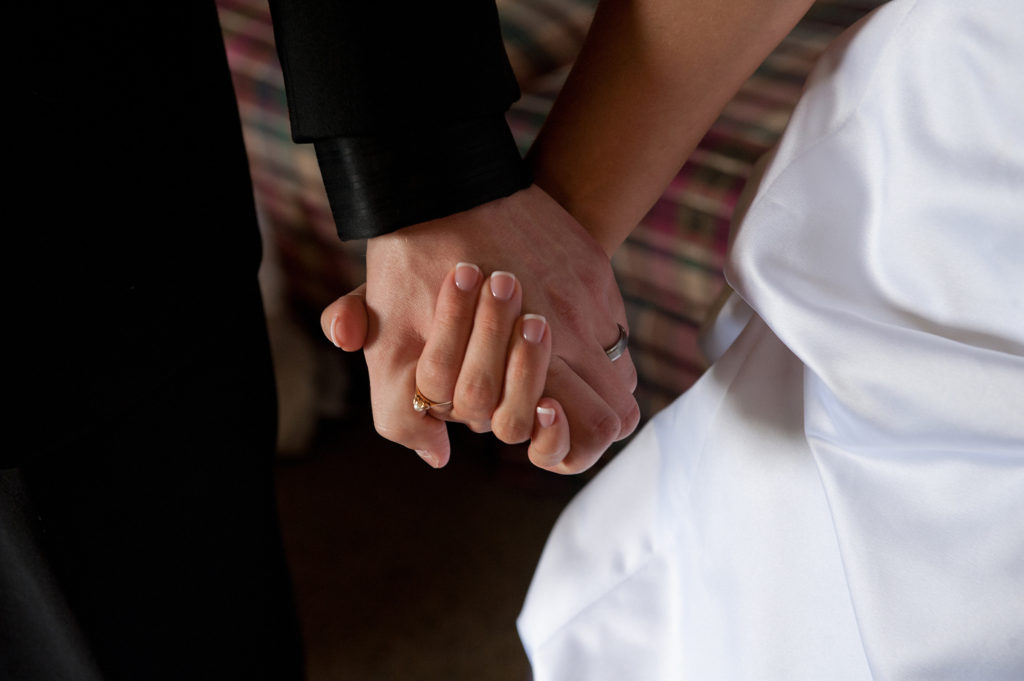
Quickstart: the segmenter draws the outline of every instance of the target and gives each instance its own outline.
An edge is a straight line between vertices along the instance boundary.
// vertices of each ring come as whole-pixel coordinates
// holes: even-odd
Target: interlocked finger
[[[628,331],[621,324],[616,328],[607,330],[587,345],[586,362],[573,363],[572,367],[584,382],[591,387],[604,399],[619,419],[620,427],[614,438],[616,441],[625,438],[634,431],[639,421],[639,409],[633,393],[636,389],[638,378],[628,347]]]
[[[482,276],[480,269],[476,265],[460,262],[445,279],[439,292],[428,338],[416,367],[416,396],[413,407],[424,406],[431,416],[443,419],[451,410],[451,404],[473,327]]]
[[[454,394],[454,406],[450,417],[465,423],[476,432],[491,431],[491,418],[501,399],[511,335],[521,308],[522,292],[516,277],[509,272],[497,271],[491,274],[487,282],[481,289],[471,334]]]
[[[559,468],[570,450],[570,433],[565,414],[560,404],[554,399],[546,397],[537,404],[535,422],[528,451],[528,458],[537,466],[558,472],[570,472]]]
[[[551,337],[546,319],[542,315],[526,314],[521,317],[516,324],[509,346],[505,377],[501,400],[494,412],[492,422],[492,430],[499,440],[511,444],[522,442],[530,438],[536,418],[536,407],[543,393],[550,359]]]
[[[560,357],[551,357],[545,393],[565,407],[565,416],[571,436],[571,448],[560,458],[549,457],[534,458],[535,451],[531,449],[531,460],[539,467],[561,473],[576,473],[584,470],[594,463],[600,456],[618,437],[624,425],[618,411],[611,405],[569,365]],[[623,412],[624,416],[631,412],[627,409]],[[608,362],[607,357],[603,357],[604,362]]]

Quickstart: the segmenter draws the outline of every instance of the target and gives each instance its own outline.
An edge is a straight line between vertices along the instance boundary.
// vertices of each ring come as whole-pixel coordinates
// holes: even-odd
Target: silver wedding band
[[[624,327],[620,324],[618,324],[619,336],[618,340],[611,346],[605,350],[606,355],[608,356],[609,360],[613,362],[620,358],[626,351],[628,344],[628,333]]]

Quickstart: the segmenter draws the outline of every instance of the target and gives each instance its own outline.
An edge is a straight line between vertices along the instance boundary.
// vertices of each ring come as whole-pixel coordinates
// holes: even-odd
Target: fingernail
[[[543,339],[547,324],[544,316],[535,314],[527,314],[523,316],[522,329],[522,333],[525,340],[531,343],[540,343]]]
[[[341,347],[337,340],[336,329],[338,322],[336,318],[331,321],[329,326],[330,340],[335,346],[339,348]]]
[[[425,450],[415,450],[422,460],[423,460],[433,468],[438,468],[438,460],[432,454]]]
[[[479,281],[481,276],[481,271],[475,264],[463,262],[459,262],[456,266],[455,271],[455,285],[461,290],[466,291],[473,290]]]
[[[506,301],[510,299],[514,292],[516,279],[514,274],[502,271],[494,271],[490,278],[490,284],[492,295],[500,300]]]
[[[556,412],[553,408],[542,407],[538,406],[536,409],[538,421],[542,427],[549,427],[555,422]]]

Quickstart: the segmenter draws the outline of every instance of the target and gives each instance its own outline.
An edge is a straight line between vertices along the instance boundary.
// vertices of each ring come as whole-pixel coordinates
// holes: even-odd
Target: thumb
[[[366,339],[368,324],[368,314],[365,297],[366,285],[365,282],[351,292],[337,299],[323,310],[320,321],[322,330],[327,339],[340,349],[349,352],[353,352],[362,349]]]

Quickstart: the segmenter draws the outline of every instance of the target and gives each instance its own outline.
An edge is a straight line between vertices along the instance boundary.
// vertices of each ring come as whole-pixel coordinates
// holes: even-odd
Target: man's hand
[[[418,386],[434,402],[454,401],[459,411],[475,430],[486,430],[502,392],[502,382],[484,371],[477,380],[459,379],[463,361],[462,348],[434,348],[421,360],[442,281],[458,261],[477,263],[486,275],[495,271],[513,272],[522,284],[522,310],[547,317],[554,345],[544,393],[562,404],[572,437],[568,455],[558,460],[534,460],[538,466],[561,473],[579,472],[591,466],[611,443],[632,433],[640,417],[633,393],[637,375],[628,354],[611,363],[603,350],[618,339],[618,324],[626,325],[623,304],[607,256],[583,228],[544,191],[535,186],[471,210],[369,240],[365,300],[368,312],[364,349],[370,378],[375,429],[384,437],[411,448],[441,467],[450,455],[445,423],[412,409],[412,398]],[[327,336],[346,349],[355,349],[359,334],[358,296],[343,298],[325,310],[322,322]],[[497,431],[495,435],[507,442],[523,441],[530,433]]]

